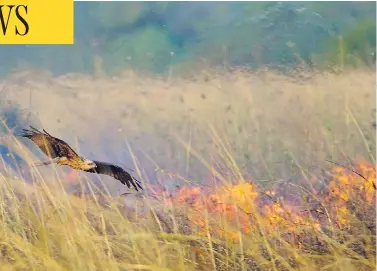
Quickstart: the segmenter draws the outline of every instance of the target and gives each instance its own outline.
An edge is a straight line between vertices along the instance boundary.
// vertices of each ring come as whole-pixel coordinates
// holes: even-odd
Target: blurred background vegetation
[[[43,45],[3,45],[0,54],[2,61],[0,65],[0,76],[4,76],[16,70],[31,68],[47,69],[56,74],[62,74],[70,72],[115,74],[128,68],[139,71],[145,71],[163,74],[173,72],[178,73],[211,66],[244,66],[253,68],[262,66],[279,67],[320,67],[355,65],[374,65],[376,46],[376,2],[224,2],[218,3],[198,2],[75,2],[75,45],[48,46]]]

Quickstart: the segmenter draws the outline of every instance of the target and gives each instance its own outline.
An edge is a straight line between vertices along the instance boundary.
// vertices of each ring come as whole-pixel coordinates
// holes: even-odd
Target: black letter
[[[5,25],[3,14],[2,9],[4,5],[0,5],[0,19],[2,27],[3,34],[5,35],[7,30],[9,20],[11,12],[12,8],[13,10],[14,5],[9,5],[7,6],[11,9],[9,9],[8,18],[6,23]]]
[[[19,8],[22,7],[25,9],[25,13],[27,14],[27,6],[23,5],[20,5],[16,7],[16,15],[18,19],[22,22],[25,27],[25,32],[22,34],[20,34],[16,25],[16,35],[20,35],[23,36],[27,34],[29,30],[29,26],[26,20],[21,16],[19,12]]]

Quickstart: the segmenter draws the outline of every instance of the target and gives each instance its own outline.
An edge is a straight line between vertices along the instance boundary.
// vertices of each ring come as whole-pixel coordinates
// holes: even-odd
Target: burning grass
[[[119,192],[106,193],[81,175],[68,175],[53,166],[22,174],[27,180],[14,179],[15,171],[4,172],[0,180],[0,269],[11,270],[162,270],[374,270],[376,257],[375,131],[372,125],[375,94],[375,71],[356,70],[336,75],[322,73],[298,80],[268,72],[258,74],[239,71],[222,76],[205,73],[205,78],[165,80],[134,75],[117,78],[95,78],[68,76],[44,80],[10,78],[3,89],[10,89],[8,96],[23,105],[28,104],[39,111],[43,127],[70,143],[75,142],[68,136],[74,132],[82,139],[80,153],[87,156],[103,145],[112,156],[110,162],[121,151],[122,132],[113,135],[114,128],[126,127],[129,142],[143,146],[137,154],[139,164],[154,174],[135,171],[148,185],[147,193],[116,196]],[[19,154],[23,153],[22,146],[3,139],[2,143]],[[349,169],[326,162],[326,158],[343,162]],[[110,190],[117,182],[107,178],[106,185]],[[82,186],[85,193],[72,193],[73,188]],[[25,154],[24,161],[39,159]],[[105,96],[95,89],[108,90]],[[44,103],[46,96],[51,103]]]
[[[79,197],[67,194],[64,190],[53,188],[38,178],[32,186],[5,179],[2,180],[0,219],[0,256],[1,266],[10,270],[30,270],[31,265],[35,270],[270,270],[355,270],[375,270],[375,222],[376,172],[373,164],[363,161],[354,164],[354,168],[362,177],[343,167],[335,166],[329,170],[327,182],[318,190],[298,185],[290,187],[287,183],[265,188],[250,181],[222,184],[214,187],[184,186],[170,193],[151,189],[144,194],[111,197],[96,191],[89,182],[92,193]],[[297,190],[296,196],[287,196],[286,189]]]

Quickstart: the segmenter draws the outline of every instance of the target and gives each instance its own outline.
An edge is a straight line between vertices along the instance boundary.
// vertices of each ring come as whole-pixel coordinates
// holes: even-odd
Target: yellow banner
[[[0,44],[74,44],[74,0],[12,0],[0,0]]]

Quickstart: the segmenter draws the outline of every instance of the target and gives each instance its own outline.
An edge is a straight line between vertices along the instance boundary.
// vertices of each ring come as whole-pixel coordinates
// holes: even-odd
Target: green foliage
[[[322,17],[305,8],[291,4],[287,4],[279,3],[269,8],[261,19],[259,19],[260,27],[260,32],[263,37],[261,40],[261,45],[264,49],[262,56],[263,62],[270,64],[295,64],[299,61],[303,60],[307,62],[310,62],[312,52],[318,50],[318,41],[327,38],[331,35],[331,31]]]
[[[314,55],[322,62],[339,62],[339,52],[345,56],[341,57],[343,65],[358,62],[367,63],[375,36],[376,2],[223,2],[219,3],[199,2],[79,2],[75,4],[75,46],[35,46],[31,49],[24,46],[5,46],[0,52],[2,63],[0,67],[0,75],[4,75],[16,67],[21,60],[39,68],[45,68],[59,74],[69,72],[93,72],[93,55],[101,57],[105,66],[101,68],[106,72],[116,72],[128,67],[162,73],[172,64],[182,65],[198,62],[204,58],[209,63],[215,65],[227,64],[256,67],[266,65],[275,65],[294,66],[303,61],[310,65]],[[174,57],[170,57],[170,52],[174,52]],[[337,36],[342,36],[341,43]],[[339,51],[340,43],[343,51]]]
[[[331,34],[331,30],[326,24],[323,18],[307,9],[301,8],[295,4],[287,3],[271,3],[256,6],[264,10],[258,12],[249,7],[245,10],[246,14],[252,15],[249,19],[245,18],[242,20],[238,19],[237,23],[230,25],[224,29],[224,28],[211,29],[207,34],[207,38],[202,41],[196,51],[207,57],[213,62],[218,63],[225,60],[230,64],[237,65],[243,65],[247,62],[254,66],[264,64],[273,64],[294,65],[303,60],[310,63],[312,52],[319,48],[319,41],[328,38]]]
[[[133,34],[120,36],[106,45],[106,52],[104,57],[105,61],[104,63],[105,69],[111,72],[115,72],[126,67],[131,67],[135,69],[146,70],[153,70],[158,72],[162,72],[168,67],[171,62],[172,57],[171,52],[175,52],[177,48],[171,43],[167,34],[163,31],[154,27],[140,29],[140,30]]]
[[[101,23],[102,27],[109,29],[133,23],[146,11],[147,7],[141,2],[130,2],[125,5],[121,2],[112,2],[108,3],[104,2],[100,2],[93,11],[91,15],[96,18]]]
[[[369,20],[360,23],[354,28],[350,30],[345,32],[344,37],[345,52],[350,54],[355,55],[360,59],[367,63],[371,57],[371,53],[375,53],[376,49],[376,22]]]
[[[327,50],[325,53],[325,58],[327,61],[340,66],[349,65],[355,66],[356,65],[374,65],[373,57],[376,52],[376,22],[371,20],[363,20],[353,27],[344,31],[340,36],[331,38],[328,42]]]
[[[304,3],[307,8],[318,14],[326,20],[327,24],[331,26],[338,34],[341,33],[347,29],[352,27],[358,22],[366,18],[376,21],[376,2],[343,2],[327,1],[329,2],[321,1],[312,1]]]

